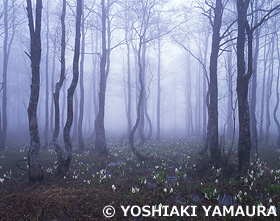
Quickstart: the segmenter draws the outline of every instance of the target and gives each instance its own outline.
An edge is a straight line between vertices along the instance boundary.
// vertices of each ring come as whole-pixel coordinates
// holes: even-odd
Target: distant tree
[[[279,106],[279,89],[280,71],[280,59],[279,38],[278,33],[279,35],[279,25],[277,28],[277,23],[274,19],[275,39],[276,37],[276,47],[278,62],[278,67],[276,81],[276,102],[273,113],[274,120],[276,124],[278,133],[277,140],[277,145],[279,149],[280,147],[280,123],[278,118],[277,115],[278,110]]]
[[[47,1],[46,10],[46,24],[47,28],[46,33],[46,67],[45,65],[46,71],[45,75],[46,77],[46,87],[45,94],[46,92],[45,109],[45,120],[44,139],[44,143],[43,148],[46,149],[48,148],[49,142],[49,1]]]
[[[15,33],[15,4],[14,0],[10,6],[9,7],[9,2],[10,1],[6,0],[4,2],[4,31],[3,52],[3,79],[2,86],[3,94],[2,113],[3,115],[2,120],[3,126],[0,121],[0,129],[1,133],[0,134],[1,138],[0,143],[0,150],[4,150],[6,145],[6,138],[8,121],[7,116],[7,85],[8,65],[9,57],[12,43],[14,39]],[[10,37],[9,34],[10,36],[9,30],[9,26],[12,26],[12,32]],[[9,19],[9,14],[10,8],[12,12]],[[0,114],[0,120],[1,118],[1,112]]]
[[[83,136],[83,128],[84,108],[84,67],[85,43],[85,25],[84,6],[84,0],[80,0],[82,1],[82,12],[81,31],[81,38],[82,36],[81,43],[81,50],[80,69],[80,101],[79,110],[78,129],[78,137],[79,149],[83,150],[85,147]]]
[[[29,104],[28,108],[29,130],[31,139],[29,151],[28,156],[28,167],[29,165],[28,173],[30,181],[39,181],[43,180],[43,170],[39,163],[38,158],[38,153],[40,149],[40,140],[38,128],[37,115],[37,109],[39,96],[40,86],[40,71],[41,49],[41,26],[42,4],[42,0],[36,0],[36,13],[35,24],[33,17],[32,4],[31,0],[27,0],[27,11],[29,31],[30,32],[31,48],[30,55],[28,55],[31,60],[32,75],[31,84],[31,90]]]

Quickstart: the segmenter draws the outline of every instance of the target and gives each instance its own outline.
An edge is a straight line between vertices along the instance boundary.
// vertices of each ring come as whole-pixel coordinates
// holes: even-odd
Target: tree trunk
[[[264,48],[264,52],[263,59],[264,57],[263,79],[262,87],[261,104],[261,112],[260,129],[260,140],[263,141],[264,137],[263,129],[264,121],[264,115],[265,99],[264,101],[265,95],[265,85],[266,79],[265,81],[266,76],[267,62],[268,55],[270,52],[270,48],[266,53],[267,45],[267,36],[265,36]]]
[[[143,145],[147,140],[145,136],[144,130],[145,126],[145,111],[147,104],[147,96],[145,87],[146,83],[146,45],[144,42],[142,45],[141,56],[141,60],[142,78],[144,87],[143,88],[143,95],[142,99],[143,99],[141,107],[140,117],[139,128],[140,144]],[[143,40],[145,43],[145,37],[144,35]]]
[[[228,120],[227,127],[227,133],[226,131],[227,137],[228,139],[232,139],[233,131],[233,125],[232,108],[233,97],[232,80],[232,68],[233,70],[232,61],[232,52],[233,48],[231,47],[230,46],[227,58],[227,73],[228,83],[227,81],[228,86],[228,90],[227,107],[227,116]]]
[[[67,93],[67,118],[63,133],[64,142],[66,151],[64,155],[64,170],[66,173],[69,169],[69,167],[72,157],[72,147],[70,135],[70,132],[73,121],[73,97],[77,84],[79,76],[79,67],[80,45],[80,33],[81,25],[82,5],[82,1],[77,1],[76,23],[75,47],[74,49],[73,68],[73,76],[72,81]]]
[[[157,118],[156,116],[157,122],[157,131],[156,140],[158,141],[160,140],[161,132],[161,121],[160,123],[161,115],[161,38],[158,38],[158,43],[157,47],[158,51],[158,55],[157,78]],[[159,26],[158,27],[158,33],[160,33]]]
[[[269,72],[267,82],[267,87],[266,96],[267,94],[266,101],[266,129],[265,140],[265,144],[267,145],[269,144],[270,130],[271,123],[270,110],[270,101],[272,93],[273,74],[274,68],[274,39],[272,39],[271,57],[270,59]]]
[[[280,147],[280,123],[277,117],[277,115],[279,104],[279,87],[280,71],[280,57],[279,42],[279,38],[277,34],[276,35],[276,41],[277,47],[276,47],[278,58],[278,68],[276,84],[276,102],[273,114],[274,120],[276,124],[278,133],[277,140],[277,145],[279,149]]]
[[[40,140],[38,128],[37,115],[37,109],[39,96],[40,86],[40,71],[41,49],[41,24],[42,4],[42,0],[36,0],[36,11],[35,28],[34,25],[32,7],[31,0],[27,0],[27,6],[28,22],[30,34],[31,42],[31,53],[30,55],[32,71],[31,88],[30,98],[29,103],[28,109],[29,129],[31,141],[28,156],[28,165],[29,167],[28,172],[29,180],[34,182],[35,181],[39,181],[43,180],[43,170],[39,163],[38,159],[38,155],[40,148]]]
[[[219,50],[220,38],[220,34],[219,34],[221,26],[222,14],[223,6],[221,0],[217,0],[216,2],[214,22],[212,40],[212,44],[210,60],[210,76],[209,91],[210,99],[208,113],[208,119],[207,132],[206,145],[210,151],[210,155],[213,160],[218,160],[221,154],[218,142],[218,98],[217,75],[217,66]]]
[[[3,52],[3,81],[2,86],[3,92],[2,111],[3,115],[2,119],[3,127],[1,123],[0,126],[1,130],[0,128],[1,133],[0,134],[1,138],[0,145],[0,150],[5,150],[6,137],[7,125],[7,74],[9,54],[8,53],[8,40],[9,36],[8,27],[8,0],[5,0],[4,5],[4,33]],[[1,113],[0,116],[1,118]]]
[[[1,130],[1,128],[2,122],[0,122],[0,135],[1,139],[0,144],[0,150],[4,150],[6,146],[6,138],[8,121],[7,116],[7,80],[8,64],[11,46],[15,35],[15,23],[14,25],[15,7],[14,2],[12,2],[12,14],[13,12],[12,21],[12,34],[10,40],[9,39],[9,34],[8,13],[8,0],[6,0],[4,4],[4,32],[3,53],[3,80],[2,84],[3,94],[2,108],[3,112],[3,126]],[[1,121],[1,112],[0,114],[0,119]]]
[[[65,169],[63,157],[63,152],[60,147],[57,140],[60,130],[60,110],[59,103],[60,91],[64,81],[65,77],[65,49],[66,45],[65,38],[65,26],[66,6],[66,0],[63,0],[62,14],[61,17],[61,59],[60,57],[61,63],[60,78],[58,82],[56,83],[55,90],[53,98],[54,98],[55,116],[55,125],[53,136],[53,144],[56,152],[58,165],[57,172],[58,175],[64,175],[68,172]]]
[[[80,150],[84,150],[85,148],[85,146],[83,138],[83,125],[84,107],[84,86],[83,82],[84,68],[84,62],[85,44],[85,33],[84,26],[85,20],[83,12],[83,8],[84,6],[82,5],[82,22],[81,27],[82,35],[81,52],[80,71],[80,103],[79,108],[80,108],[79,112],[78,131],[78,138],[79,148]],[[82,0],[82,4],[83,4],[84,1]]]
[[[53,52],[52,69],[52,75],[51,90],[53,94],[54,92],[54,78],[55,72],[56,66],[55,68],[56,63],[55,65],[56,53],[56,43],[57,45],[56,39],[54,39],[53,46],[54,51]],[[54,100],[53,100],[54,98],[52,93],[51,105],[50,122],[50,128],[52,133],[54,133]]]
[[[144,94],[144,87],[145,87],[143,79],[143,73],[141,57],[142,57],[141,54],[143,43],[143,36],[140,36],[139,48],[137,52],[139,75],[140,88],[138,101],[137,106],[137,112],[136,121],[131,131],[129,136],[129,140],[130,146],[132,151],[138,159],[138,160],[143,161],[145,161],[147,158],[142,155],[136,148],[134,143],[134,139],[135,133],[139,125],[141,116],[141,107],[143,104],[142,105]]]
[[[238,154],[238,170],[240,171],[248,168],[250,161],[251,140],[250,127],[250,114],[248,100],[247,101],[248,95],[248,91],[249,75],[245,71],[245,58],[244,54],[246,37],[245,32],[247,21],[246,17],[247,13],[248,4],[246,5],[243,0],[237,0],[238,20],[238,26],[237,49],[237,67],[238,71],[237,76],[237,89],[239,117],[239,131]],[[248,48],[250,44],[248,41]],[[250,58],[248,54],[248,61]]]
[[[251,119],[252,141],[252,147],[255,147],[256,150],[257,146],[257,141],[258,137],[257,130],[256,108],[256,104],[257,98],[256,100],[257,90],[257,66],[258,62],[259,44],[259,29],[257,28],[255,32],[255,38],[256,40],[254,57],[253,62],[253,69],[252,82],[251,101],[251,107],[250,111]],[[256,11],[255,20],[255,24],[259,23],[258,22],[258,11]],[[256,0],[255,4],[255,8],[258,9],[258,5]]]
[[[47,8],[46,13],[47,21],[46,40],[47,41],[46,48],[46,87],[45,94],[46,92],[45,109],[45,121],[44,138],[44,142],[43,149],[47,149],[48,147],[49,141],[49,8],[49,1],[47,1]]]
[[[100,78],[99,99],[99,106],[97,115],[95,121],[95,133],[96,131],[95,147],[98,154],[102,156],[106,156],[108,155],[108,151],[106,145],[106,140],[104,123],[105,107],[105,96],[106,92],[107,78],[108,76],[106,72],[106,68],[107,58],[108,58],[107,53],[109,52],[110,48],[107,51],[106,34],[106,19],[107,13],[106,15],[105,1],[103,0],[101,1],[102,11],[101,21],[102,25],[102,51],[100,65]],[[107,30],[108,34],[111,31]],[[107,40],[110,41],[110,39]]]

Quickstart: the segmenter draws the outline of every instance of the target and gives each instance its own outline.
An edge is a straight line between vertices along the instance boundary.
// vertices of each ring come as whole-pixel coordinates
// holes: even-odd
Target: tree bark
[[[210,74],[209,91],[210,99],[208,111],[208,119],[207,132],[206,145],[210,151],[210,155],[213,160],[218,160],[221,154],[218,141],[218,98],[217,75],[217,66],[219,50],[220,40],[221,40],[220,36],[220,32],[222,17],[223,6],[221,0],[217,0],[216,2],[214,22],[212,40],[212,44],[210,60]]]
[[[108,151],[106,145],[106,139],[104,122],[105,108],[105,99],[106,91],[107,79],[109,70],[108,68],[106,72],[106,66],[108,57],[107,52],[108,54],[110,49],[109,47],[107,51],[106,30],[106,17],[108,12],[108,10],[106,14],[105,1],[103,0],[101,1],[102,13],[101,19],[102,27],[102,51],[100,65],[100,78],[99,99],[99,106],[97,115],[95,121],[95,133],[96,131],[95,147],[98,154],[102,156],[106,156],[108,155]],[[107,33],[111,32],[107,29]],[[107,40],[110,41],[110,39]]]
[[[64,170],[66,173],[69,169],[69,167],[72,157],[72,147],[70,135],[70,132],[73,121],[73,96],[78,82],[79,74],[79,67],[80,45],[80,38],[81,32],[80,34],[81,25],[82,5],[82,1],[77,1],[76,20],[76,26],[75,45],[74,49],[73,68],[73,76],[71,84],[67,92],[67,118],[63,133],[64,142],[65,146],[64,163]]]
[[[42,4],[42,0],[36,0],[36,9],[35,28],[34,25],[32,7],[31,0],[27,0],[27,6],[28,22],[30,34],[31,42],[31,53],[30,55],[32,71],[31,88],[30,98],[29,103],[28,109],[29,129],[31,141],[28,156],[28,165],[29,167],[28,172],[29,180],[34,182],[43,180],[43,170],[39,163],[38,159],[38,155],[40,148],[40,140],[38,128],[37,115],[37,109],[39,96],[40,86],[40,71],[41,49],[41,26]]]
[[[272,39],[272,44],[270,61],[269,70],[267,81],[266,102],[266,129],[265,140],[265,144],[267,145],[269,144],[270,132],[271,121],[270,112],[270,101],[272,93],[273,74],[274,68],[274,39]]]
[[[248,92],[249,74],[245,74],[245,58],[244,54],[246,37],[245,33],[247,21],[246,14],[247,16],[248,1],[237,0],[238,20],[238,26],[237,49],[237,87],[239,118],[239,131],[238,154],[238,170],[240,171],[249,167],[250,159],[251,142],[250,123],[250,114],[248,100],[247,101],[248,96]],[[250,60],[250,52],[248,55],[248,60]],[[248,48],[251,43],[248,42]],[[249,41],[249,35],[247,40]]]
[[[156,116],[157,122],[157,131],[156,140],[159,141],[161,136],[161,120],[160,122],[161,116],[161,38],[158,38],[157,47],[158,53],[157,74],[157,118]],[[158,24],[158,33],[160,33],[160,29]]]
[[[78,137],[79,149],[84,151],[85,147],[83,136],[83,125],[84,107],[84,85],[83,81],[84,69],[84,62],[85,44],[85,30],[84,23],[85,25],[85,20],[83,12],[83,7],[85,7],[82,4],[82,17],[81,30],[82,36],[81,51],[80,70],[80,103],[79,108],[80,108],[79,112],[78,129]],[[85,1],[81,0],[83,4],[84,2]]]
[[[66,0],[63,0],[62,12],[61,19],[61,56],[60,60],[61,60],[60,74],[60,78],[58,82],[56,83],[54,95],[53,95],[55,111],[55,121],[53,137],[53,144],[56,152],[58,165],[57,172],[58,175],[63,175],[67,173],[65,170],[64,162],[63,157],[63,152],[57,140],[60,130],[60,110],[59,103],[60,91],[64,81],[65,77],[65,50],[66,46],[65,37],[65,26],[66,6]]]
[[[273,115],[275,123],[276,123],[278,133],[277,140],[277,145],[279,149],[280,147],[280,123],[277,117],[277,115],[279,104],[279,87],[280,71],[280,57],[279,42],[279,38],[277,34],[276,35],[276,41],[277,47],[276,47],[278,59],[278,68],[276,84],[276,103],[274,109]]]
[[[47,149],[48,148],[49,140],[49,8],[49,1],[47,1],[46,20],[47,18],[46,24],[47,22],[46,39],[46,43],[47,41],[46,48],[46,71],[46,87],[45,94],[46,92],[45,109],[45,121],[44,138],[44,142],[43,149]]]
[[[56,66],[55,68],[56,63],[55,65],[56,53],[56,47],[57,41],[56,43],[56,39],[55,37],[53,44],[53,51],[54,49],[53,53],[52,68],[52,75],[51,90],[53,94],[54,92],[54,78],[55,72]],[[54,98],[52,93],[51,105],[50,122],[50,128],[52,133],[54,133]]]
[[[3,53],[3,80],[2,84],[3,96],[2,106],[3,116],[3,125],[1,124],[2,122],[0,122],[0,135],[1,139],[0,144],[0,150],[5,150],[6,146],[6,138],[8,122],[7,115],[7,85],[8,77],[7,79],[8,69],[8,64],[11,46],[15,35],[15,23],[14,25],[15,17],[15,6],[13,1],[12,4],[12,13],[13,13],[11,25],[12,25],[12,34],[9,41],[9,34],[8,13],[9,10],[8,7],[8,0],[4,1],[4,32]],[[0,120],[1,118],[1,112],[0,114]]]
[[[257,141],[258,137],[257,130],[256,108],[257,98],[256,100],[257,90],[257,66],[258,62],[259,44],[259,29],[257,28],[255,32],[255,38],[256,40],[254,57],[253,62],[253,69],[252,82],[251,101],[251,106],[250,110],[251,120],[252,140],[252,147],[258,148],[257,147]],[[258,22],[258,10],[257,12],[256,10],[255,21],[255,26]],[[255,9],[257,10],[258,8],[258,1],[256,1],[255,4]]]

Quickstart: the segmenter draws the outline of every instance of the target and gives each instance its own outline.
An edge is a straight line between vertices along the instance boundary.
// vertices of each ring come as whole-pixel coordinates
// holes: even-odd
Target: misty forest
[[[233,206],[258,205],[273,206],[280,217],[280,38],[280,2],[275,0],[45,0],[2,0],[0,4],[0,213],[0,220],[104,220],[102,210],[107,204],[116,207],[115,220],[124,219],[120,205],[218,205]],[[204,214],[198,212],[198,220],[205,219]]]

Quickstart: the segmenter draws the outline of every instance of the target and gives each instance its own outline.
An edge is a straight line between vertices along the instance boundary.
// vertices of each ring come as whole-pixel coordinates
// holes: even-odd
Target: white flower
[[[116,188],[114,184],[113,183],[112,188],[113,192],[115,192]]]
[[[134,194],[136,192],[134,187],[132,187],[132,193]]]
[[[269,202],[270,203],[272,203],[272,199],[270,197]]]
[[[165,187],[163,190],[166,194],[167,190]]]
[[[216,179],[215,181],[216,185],[218,183],[218,179]]]
[[[4,179],[4,178],[0,178],[0,181],[3,185]]]
[[[206,192],[205,194],[205,198],[209,200],[209,198]]]
[[[273,174],[274,171],[272,170],[271,169],[270,174]]]
[[[173,188],[171,188],[169,192],[172,193],[173,193]]]
[[[216,188],[213,193],[213,195],[214,197],[217,192]]]
[[[135,186],[135,191],[138,192],[140,191],[140,189],[136,187]]]
[[[179,172],[177,168],[175,168],[175,173],[178,173]]]

